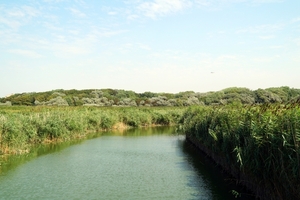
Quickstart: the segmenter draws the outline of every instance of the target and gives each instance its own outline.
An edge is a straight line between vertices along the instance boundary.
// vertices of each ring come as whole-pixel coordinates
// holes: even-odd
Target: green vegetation
[[[300,173],[300,112],[299,103],[285,105],[279,104],[274,105],[266,104],[259,106],[246,106],[238,105],[207,107],[190,107],[184,114],[181,121],[181,127],[187,135],[187,137],[214,159],[219,164],[230,173],[236,177],[238,182],[245,185],[253,190],[259,196],[263,199],[300,199],[300,181],[299,177]]]
[[[202,105],[225,105],[235,103],[252,105],[252,104],[275,103],[286,103],[296,101],[300,99],[300,89],[296,89],[287,87],[270,88],[266,89],[250,90],[246,88],[231,87],[217,92],[197,93],[191,91],[181,92],[176,94],[168,93],[154,93],[150,92],[138,93],[131,91],[108,89],[70,90],[56,90],[44,92],[15,94],[4,98],[0,98],[0,105],[23,105],[30,106],[45,105],[76,106],[126,106],[143,106],[147,107],[152,106],[179,106]]]
[[[243,184],[255,192],[257,196],[267,199],[300,199],[300,183],[299,179],[300,171],[300,90],[287,87],[260,89],[253,91],[246,88],[238,88],[234,87],[215,92],[197,93],[191,91],[181,92],[177,94],[144,92],[139,94],[131,91],[107,89],[97,90],[58,90],[46,92],[17,94],[4,98],[0,98],[0,154],[17,154],[30,151],[31,145],[48,142],[70,140],[74,138],[85,137],[92,132],[131,127],[137,127],[159,125],[179,125],[180,129],[186,134],[187,138],[208,154],[219,164],[236,178],[239,183]]]
[[[27,152],[30,150],[31,145],[41,143],[57,141],[63,140],[64,141],[80,137],[85,137],[88,133],[102,131],[110,129],[119,129],[129,127],[135,127],[159,125],[172,125],[177,124],[184,111],[184,108],[140,108],[118,107],[100,107],[47,107],[43,106],[33,107],[22,107],[13,106],[9,107],[0,107],[0,154],[13,153],[17,154]]]

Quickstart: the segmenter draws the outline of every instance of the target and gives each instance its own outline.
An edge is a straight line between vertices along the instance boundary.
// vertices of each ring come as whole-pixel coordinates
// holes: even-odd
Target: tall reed
[[[167,125],[176,124],[178,121],[185,108],[151,108],[121,107],[0,107],[0,154],[9,153],[20,153],[28,151],[31,144],[61,140],[69,140],[76,137],[83,137],[90,132],[102,131],[115,128],[118,123],[128,127],[134,127],[158,125]]]
[[[270,199],[300,199],[300,180],[299,173],[300,167],[299,156],[300,152],[299,148],[300,142],[300,110],[299,105],[274,105],[248,106],[204,107],[192,107],[187,110],[181,121],[183,129],[188,136],[196,138],[203,145],[210,150],[223,158],[222,164],[228,169],[232,169],[232,175],[236,169],[249,178],[244,180],[240,177],[240,182],[245,182],[251,180],[258,188],[268,188],[264,194],[257,194]]]

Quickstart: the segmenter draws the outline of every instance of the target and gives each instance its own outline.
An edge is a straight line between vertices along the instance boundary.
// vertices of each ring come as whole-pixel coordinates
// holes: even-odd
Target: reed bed
[[[259,198],[264,199],[300,199],[300,168],[299,151],[300,139],[300,109],[298,105],[273,105],[251,106],[200,107],[192,107],[188,109],[181,120],[181,126],[188,137],[196,139],[204,148],[209,150],[209,154],[214,155],[215,161],[221,165],[230,173],[236,177],[238,181],[254,191]]]
[[[172,125],[177,124],[185,108],[146,108],[124,107],[38,107],[0,107],[0,154],[18,154],[30,151],[30,146],[34,144],[49,142],[53,142],[70,140],[74,138],[84,137],[91,132],[105,131],[107,130],[134,127],[148,126],[165,125]]]

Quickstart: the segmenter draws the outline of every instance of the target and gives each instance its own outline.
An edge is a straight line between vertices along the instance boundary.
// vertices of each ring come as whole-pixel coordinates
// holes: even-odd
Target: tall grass
[[[91,132],[103,131],[116,128],[117,127],[134,127],[160,125],[168,125],[177,124],[185,108],[141,108],[127,107],[117,108],[111,107],[107,108],[89,107],[0,107],[0,154],[9,153],[21,153],[30,149],[30,145],[32,144],[62,140],[69,140],[78,137],[84,137]],[[118,124],[122,124],[122,126],[115,126]]]
[[[218,162],[222,165],[239,179],[238,181],[243,182],[252,187],[256,191],[258,195],[267,199],[300,199],[300,165],[299,156],[300,152],[299,148],[300,142],[300,108],[296,105],[262,105],[264,106],[244,107],[240,106],[234,107],[192,107],[188,109],[181,120],[182,126],[188,137],[195,138],[201,145],[210,150],[212,155],[217,155],[223,159]],[[247,184],[249,180],[253,184]],[[262,188],[267,188],[267,190],[262,190]]]

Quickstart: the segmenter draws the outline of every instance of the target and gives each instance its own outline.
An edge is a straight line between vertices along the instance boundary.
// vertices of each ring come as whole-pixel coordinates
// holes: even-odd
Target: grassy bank
[[[29,151],[31,145],[40,143],[71,140],[73,138],[84,137],[91,132],[103,131],[113,129],[120,129],[130,127],[135,127],[161,125],[168,125],[177,124],[185,108],[145,108],[113,107],[106,108],[104,107],[98,108],[100,107],[0,107],[0,154],[12,154],[25,153]]]
[[[237,181],[252,189],[259,197],[267,199],[300,199],[300,181],[299,177],[300,156],[299,158],[300,151],[299,147],[300,143],[300,108],[296,105],[265,105],[261,106],[248,106],[244,107],[240,106],[214,107],[192,107],[187,110],[181,121],[183,129],[189,138],[209,154],[218,163],[230,173],[236,177]]]
[[[72,140],[73,138],[86,137],[88,133],[130,127],[138,127],[160,125],[171,125],[180,124],[182,131],[186,133],[188,139],[190,140],[209,155],[226,170],[235,177],[237,182],[246,186],[252,190],[263,199],[300,199],[300,148],[300,109],[298,104],[290,105],[235,106],[231,105],[211,107],[205,106],[198,106],[186,108],[176,107],[162,107],[158,108],[152,107],[72,107],[0,107],[0,154],[16,154],[29,152],[32,145],[47,142]]]

